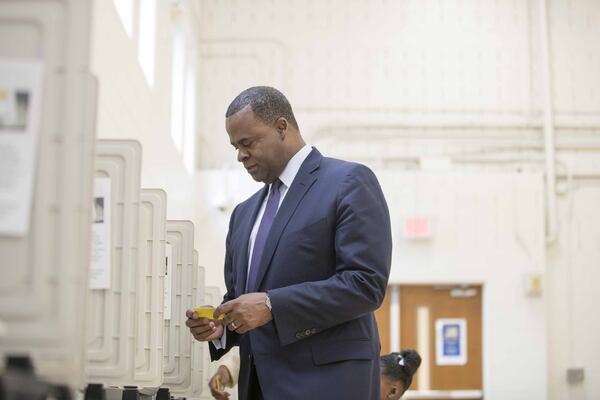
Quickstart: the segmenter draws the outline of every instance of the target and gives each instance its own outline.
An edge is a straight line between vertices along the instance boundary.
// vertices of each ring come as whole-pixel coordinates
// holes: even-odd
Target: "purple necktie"
[[[278,209],[280,198],[280,193],[279,189],[282,183],[278,178],[271,186],[271,188],[265,209],[254,243],[251,260],[249,267],[250,268],[247,281],[246,292],[252,292],[257,289],[256,286],[259,267],[266,241],[268,235]]]

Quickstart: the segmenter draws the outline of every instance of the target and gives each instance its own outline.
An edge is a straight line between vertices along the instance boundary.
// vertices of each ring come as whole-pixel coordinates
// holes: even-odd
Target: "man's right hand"
[[[205,318],[201,318],[192,310],[187,310],[186,313],[187,318],[186,325],[195,339],[199,341],[206,341],[219,340],[222,336],[224,332],[224,325],[219,321]]]
[[[209,387],[212,395],[215,399],[220,400],[227,400],[231,394],[227,392],[225,390],[226,387],[231,387],[231,376],[228,368],[221,364],[209,382]]]

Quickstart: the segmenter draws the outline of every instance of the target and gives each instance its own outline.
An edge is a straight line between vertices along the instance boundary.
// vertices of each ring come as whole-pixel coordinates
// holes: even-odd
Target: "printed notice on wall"
[[[436,365],[465,365],[467,362],[467,323],[465,319],[436,319]]]
[[[170,243],[166,243],[165,248],[165,261],[164,266],[165,270],[164,291],[164,320],[171,320],[171,302],[172,280],[172,246]]]
[[[36,162],[36,148],[40,125],[43,76],[43,67],[41,62],[35,61],[24,61],[0,59],[0,235],[25,237],[28,233],[32,204]]]
[[[111,185],[110,178],[104,177],[97,177],[94,181],[94,195],[92,212],[91,254],[90,289],[109,289],[111,281]]]

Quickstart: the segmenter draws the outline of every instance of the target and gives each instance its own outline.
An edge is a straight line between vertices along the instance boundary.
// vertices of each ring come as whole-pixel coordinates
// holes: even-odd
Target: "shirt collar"
[[[312,150],[312,147],[307,144],[299,150],[288,162],[285,168],[279,177],[283,184],[288,188],[290,187],[302,164],[308,156]]]

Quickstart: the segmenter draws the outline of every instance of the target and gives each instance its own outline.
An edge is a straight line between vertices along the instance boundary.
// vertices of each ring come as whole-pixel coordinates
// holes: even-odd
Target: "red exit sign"
[[[403,233],[404,237],[411,239],[415,239],[430,238],[432,235],[432,225],[430,217],[408,217],[404,219],[403,229]]]

